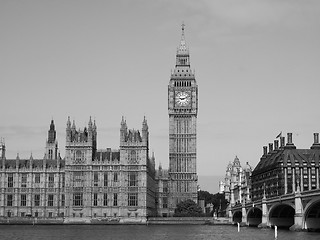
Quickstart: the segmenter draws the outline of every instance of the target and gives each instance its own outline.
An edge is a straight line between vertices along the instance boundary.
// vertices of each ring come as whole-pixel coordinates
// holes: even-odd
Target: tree
[[[213,204],[213,211],[216,212],[224,212],[228,205],[228,201],[225,198],[224,192],[223,194],[218,193],[214,194],[208,193],[210,192],[200,190],[198,193],[198,199],[201,200],[205,200],[205,206],[209,203]]]
[[[198,217],[203,216],[203,213],[201,207],[199,207],[193,200],[187,199],[189,200],[182,201],[179,203],[178,203],[176,207],[174,216],[177,217]]]

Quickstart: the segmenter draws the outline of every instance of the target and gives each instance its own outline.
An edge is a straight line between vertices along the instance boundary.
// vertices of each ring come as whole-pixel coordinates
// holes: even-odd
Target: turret
[[[93,128],[93,141],[94,147],[96,150],[97,144],[97,129],[96,122],[94,119]]]
[[[1,138],[0,141],[0,159],[5,159],[5,142],[3,138]]]
[[[51,120],[51,122],[48,133],[48,138],[46,144],[46,149],[45,158],[50,159],[57,159],[58,155],[58,144],[56,140],[56,132],[54,122],[54,120]]]
[[[89,119],[87,134],[88,134],[88,141],[93,141],[93,125],[91,117],[91,115]],[[85,127],[84,133],[86,133],[86,129]]]
[[[120,145],[124,142],[126,141],[127,127],[126,120],[125,122],[123,115],[122,117],[120,131]]]
[[[147,121],[145,117],[144,118],[142,125],[142,137],[143,143],[144,141],[147,145],[148,143],[148,141],[149,135]]]
[[[88,130],[92,130],[93,129],[93,125],[92,120],[90,115],[88,126]]]
[[[93,127],[94,139],[97,140],[96,138],[97,134],[97,129],[96,122],[94,119]]]
[[[71,140],[71,123],[69,115],[68,117],[66,131],[66,142],[70,142]]]
[[[151,164],[153,169],[155,169],[155,156],[153,151],[152,154],[150,161]]]
[[[54,143],[56,139],[56,133],[55,129],[54,120],[51,120],[50,128],[48,132],[48,143]]]
[[[71,129],[72,134],[75,134],[76,130],[75,120],[73,120],[73,123]]]

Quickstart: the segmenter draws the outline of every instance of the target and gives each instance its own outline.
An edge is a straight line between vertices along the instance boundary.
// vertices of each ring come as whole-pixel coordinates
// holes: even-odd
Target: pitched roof
[[[270,151],[267,155],[263,155],[252,173],[253,176],[263,172],[265,172],[275,168],[281,164],[285,167],[292,167],[297,165],[300,166],[305,166],[309,167],[314,166],[319,166],[320,153],[320,149],[297,149],[291,148],[287,149],[285,148],[283,149],[275,150],[270,153]]]

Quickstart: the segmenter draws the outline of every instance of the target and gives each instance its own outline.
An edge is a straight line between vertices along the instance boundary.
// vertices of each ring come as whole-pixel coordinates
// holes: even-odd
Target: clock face
[[[179,106],[188,106],[190,103],[190,94],[187,92],[177,92],[175,98],[176,104]]]

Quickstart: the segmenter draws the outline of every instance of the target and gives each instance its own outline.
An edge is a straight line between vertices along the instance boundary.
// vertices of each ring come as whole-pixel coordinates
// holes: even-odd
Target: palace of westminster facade
[[[65,222],[77,220],[82,221],[91,221],[95,219],[105,219],[123,221],[146,221],[148,216],[172,216],[177,203],[183,200],[191,199],[197,203],[196,139],[197,135],[196,131],[198,103],[198,88],[194,73],[191,69],[189,51],[185,44],[184,25],[182,25],[182,34],[180,44],[177,50],[175,68],[171,75],[168,88],[169,140],[169,169],[155,169],[155,160],[154,155],[150,156],[149,149],[149,133],[147,119],[143,119],[141,132],[133,129],[128,129],[126,121],[122,118],[120,129],[120,143],[119,150],[112,150],[108,148],[101,150],[97,149],[97,127],[95,122],[90,119],[88,125],[83,130],[77,129],[74,121],[67,120],[65,154],[64,159],[59,154],[54,121],[51,121],[45,148],[45,154],[43,159],[22,159],[18,157],[14,159],[6,159],[5,153],[6,147],[3,141],[0,141],[0,217],[10,218],[15,217],[26,218],[30,217],[39,218],[63,218]]]

